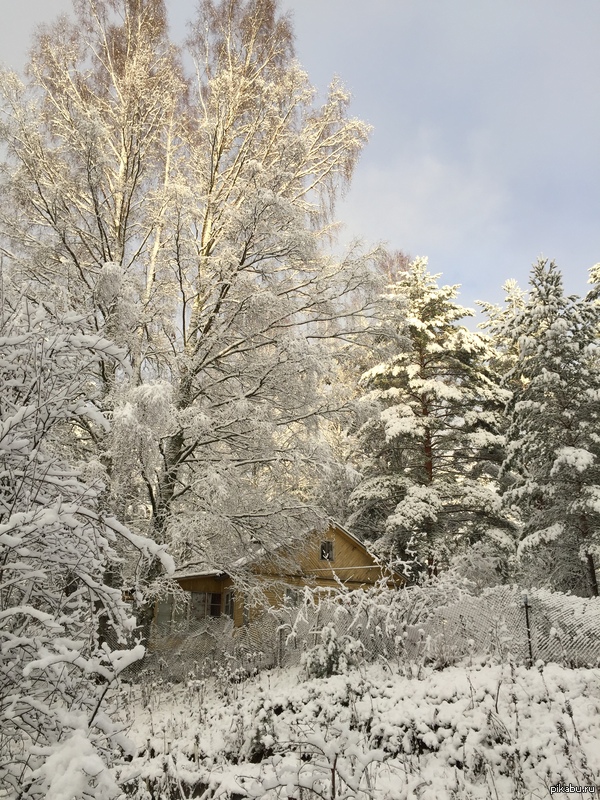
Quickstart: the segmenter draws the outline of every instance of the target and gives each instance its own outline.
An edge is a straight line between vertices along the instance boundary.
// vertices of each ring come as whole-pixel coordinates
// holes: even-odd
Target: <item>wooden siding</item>
[[[179,584],[184,591],[196,592],[225,593],[233,584],[232,579],[227,574],[221,577],[209,576],[202,576],[177,579]]]
[[[176,579],[180,586],[184,591],[220,595],[220,610],[221,614],[225,614],[225,596],[228,591],[233,590],[233,579],[224,573],[222,576],[206,576],[184,577]],[[234,601],[234,623],[237,627],[242,624],[242,620],[241,611],[238,615],[237,605]],[[159,603],[156,603],[154,613],[154,622],[158,622],[158,617]]]
[[[383,578],[387,579],[390,586],[400,586],[404,584],[402,577],[387,570],[377,563],[365,547],[336,526],[331,526],[327,531],[314,533],[303,543],[301,548],[287,553],[286,566],[283,570],[280,564],[273,562],[264,562],[256,564],[253,570],[257,576],[277,577],[289,585],[335,587],[341,583],[350,588],[367,588]],[[333,542],[333,560],[321,559],[321,543],[327,541]]]
[[[281,606],[284,600],[286,586],[337,589],[341,583],[349,589],[368,588],[384,577],[389,587],[401,587],[405,582],[403,577],[380,566],[363,545],[337,526],[331,525],[327,531],[313,533],[304,540],[300,546],[288,551],[278,551],[277,558],[262,558],[251,566],[252,573],[262,582],[266,605],[272,607]],[[230,576],[224,575],[180,577],[178,581],[182,589],[192,592],[202,592],[221,593],[221,609],[223,614],[225,593],[235,587]],[[234,626],[239,627],[257,620],[263,612],[260,608],[250,605],[244,615],[244,592],[234,589]],[[321,543],[326,541],[333,542],[333,559],[321,559]]]

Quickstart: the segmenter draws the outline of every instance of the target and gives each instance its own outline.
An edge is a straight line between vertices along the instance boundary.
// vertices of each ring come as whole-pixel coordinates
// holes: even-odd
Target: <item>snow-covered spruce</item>
[[[496,479],[502,457],[502,412],[507,395],[490,365],[493,353],[490,341],[459,324],[471,312],[456,303],[457,286],[437,286],[438,276],[429,274],[426,259],[416,259],[390,286],[382,302],[383,316],[397,327],[397,344],[384,361],[370,368],[360,379],[365,391],[361,403],[371,411],[356,434],[356,462],[364,477],[351,495],[349,527],[374,540],[381,553],[401,558],[415,566],[417,573],[427,568],[431,574],[452,556],[483,537],[487,529],[503,530],[509,526],[502,512]]]
[[[519,513],[523,526],[520,552],[523,562],[530,562],[529,581],[556,589],[586,595],[598,595],[596,566],[600,544],[600,375],[597,337],[600,329],[600,305],[595,289],[585,298],[564,295],[561,275],[555,264],[541,259],[532,269],[529,295],[496,322],[496,327],[512,353],[506,381],[512,388],[513,397],[510,403],[507,456],[503,469],[511,483],[504,497],[506,505]]]

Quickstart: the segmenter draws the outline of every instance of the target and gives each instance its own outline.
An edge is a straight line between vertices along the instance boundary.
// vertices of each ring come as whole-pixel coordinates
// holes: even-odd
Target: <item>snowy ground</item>
[[[154,684],[123,689],[120,715],[140,753],[124,768],[121,778],[131,778],[132,797],[160,799],[173,797],[340,798],[423,798],[544,798],[558,793],[556,786],[581,787],[581,791],[569,791],[569,797],[585,796],[600,784],[600,669],[571,670],[551,664],[534,667],[474,663],[441,671],[422,670],[415,676],[401,675],[375,664],[344,675],[308,680],[300,669],[265,672],[239,684],[226,679],[191,680],[187,686]]]

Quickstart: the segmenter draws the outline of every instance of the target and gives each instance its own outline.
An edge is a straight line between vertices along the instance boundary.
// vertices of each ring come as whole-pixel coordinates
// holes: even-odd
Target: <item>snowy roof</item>
[[[228,573],[222,570],[206,570],[194,568],[192,565],[186,565],[180,569],[176,570],[172,577],[176,579],[196,577],[220,577]]]
[[[229,574],[227,570],[211,568],[204,564],[200,567],[196,567],[192,564],[188,564],[175,571],[174,578],[193,577],[221,577],[224,575]],[[232,561],[230,569],[233,571],[238,570],[250,564],[254,563],[266,554],[279,550],[284,544],[278,544],[269,551],[265,546],[255,546],[254,552],[251,552]],[[251,543],[248,547],[254,547]]]
[[[282,548],[291,544],[303,544],[304,537],[299,536],[291,542],[279,543],[268,550],[264,545],[256,546],[255,550],[234,560],[229,568],[233,572],[256,562],[265,555],[275,553]],[[176,579],[198,577],[220,577],[229,574],[228,570],[209,568],[205,562],[200,565],[187,564],[176,570],[173,576]],[[362,540],[339,523],[331,519],[328,522],[328,527],[334,527],[363,548],[367,549]],[[321,531],[314,529],[310,533],[326,532],[326,527]]]

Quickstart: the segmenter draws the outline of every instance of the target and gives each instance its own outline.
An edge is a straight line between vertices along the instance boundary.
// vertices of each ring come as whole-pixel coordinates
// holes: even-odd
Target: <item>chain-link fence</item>
[[[184,625],[174,626],[166,625],[154,626],[145,658],[140,664],[142,671],[167,680],[174,681],[206,677],[216,672],[228,674],[232,677],[253,674],[262,669],[274,666],[277,662],[278,620],[273,614],[265,614],[258,623],[236,629],[229,617],[208,618]]]
[[[467,598],[450,606],[436,610],[432,617],[422,628],[427,636],[447,648],[452,644],[462,650],[461,656],[468,652],[492,652],[503,658],[511,658],[524,663],[533,663],[538,660],[551,661],[574,667],[600,665],[600,598],[585,599],[545,590],[524,591],[513,585],[493,588],[481,596]]]
[[[399,666],[418,663],[431,663],[440,667],[454,663],[467,656],[487,654],[500,660],[531,664],[538,660],[553,661],[572,667],[600,665],[600,598],[587,599],[541,590],[524,591],[517,586],[500,586],[446,605],[436,605],[423,589],[415,587],[400,591],[374,592],[351,592],[323,598],[308,592],[300,606],[271,610],[247,626],[235,629],[231,620],[225,617],[198,621],[190,627],[154,628],[147,657],[139,667],[153,675],[173,680],[227,673],[233,678],[273,666],[291,666],[301,663],[303,655],[319,647],[336,648],[350,659],[394,662]]]
[[[362,604],[355,609],[340,602],[329,602],[300,613],[295,621],[291,617],[283,627],[287,632],[283,663],[296,663],[300,653],[317,644],[321,633],[328,626],[334,630],[338,639],[359,640],[366,659],[423,660],[443,665],[453,663],[470,654],[489,654],[499,659],[531,664],[539,660],[556,662],[571,667],[600,665],[600,598],[585,599],[543,590],[525,591],[515,586],[500,586],[448,605],[432,609],[415,608],[409,588],[404,594],[404,599],[386,606],[379,604]],[[423,619],[411,619],[411,606],[414,615]]]

